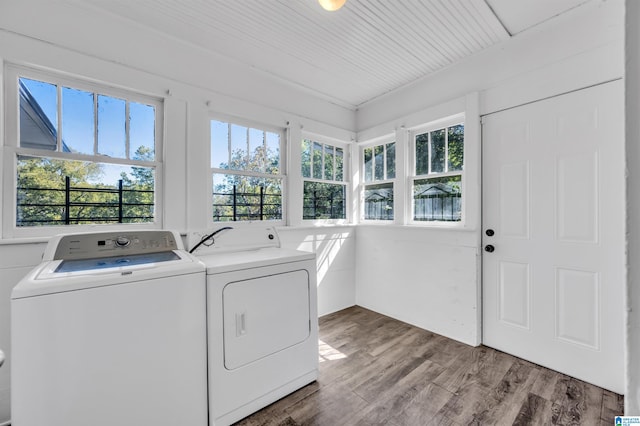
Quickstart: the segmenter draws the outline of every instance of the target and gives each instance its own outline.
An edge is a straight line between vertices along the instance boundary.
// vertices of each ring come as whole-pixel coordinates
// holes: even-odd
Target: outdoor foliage
[[[117,181],[110,185],[102,183],[106,172],[112,165],[101,163],[35,157],[19,156],[17,167],[17,226],[58,225],[64,224],[111,223],[120,221],[120,208],[122,208],[122,223],[128,223],[153,221],[154,186],[155,182],[153,169],[145,167],[131,167],[129,173],[121,172],[120,177],[122,181],[122,203],[120,203],[120,193]],[[144,160],[151,155],[148,148],[140,147],[135,155],[135,159]]]
[[[231,173],[216,173],[213,177],[213,221],[275,220],[282,220],[282,179]],[[257,147],[246,156],[244,150],[237,149],[232,151],[230,163],[221,163],[218,168],[228,170],[246,170],[275,175],[279,174],[279,155],[267,146],[262,145]]]
[[[346,218],[346,192],[345,185],[338,184],[304,181],[304,188],[303,213],[303,219],[342,219]]]

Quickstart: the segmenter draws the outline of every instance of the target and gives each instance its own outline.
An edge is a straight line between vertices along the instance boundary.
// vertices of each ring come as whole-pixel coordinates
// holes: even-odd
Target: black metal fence
[[[118,185],[114,188],[90,187],[72,187],[70,177],[65,177],[65,188],[18,187],[17,214],[17,226],[40,225],[49,225],[93,223],[128,223],[153,221],[154,217],[154,190],[131,188],[124,188],[122,179],[118,181]],[[91,197],[90,194],[102,194],[97,197]],[[144,201],[150,197],[151,201]]]
[[[263,186],[259,186],[255,192],[243,192],[239,191],[237,186],[233,185],[231,192],[213,192],[213,219],[216,221],[233,221],[256,220],[278,220],[282,219],[282,194],[268,192]]]
[[[346,208],[344,195],[339,193],[337,194],[322,195],[316,191],[312,191],[303,198],[303,219],[344,219],[346,216]]]

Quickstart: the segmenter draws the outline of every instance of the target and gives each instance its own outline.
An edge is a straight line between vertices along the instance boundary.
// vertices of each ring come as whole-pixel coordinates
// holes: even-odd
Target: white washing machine
[[[42,263],[27,275],[13,290],[11,298],[12,342],[11,364],[12,384],[12,426],[104,426],[123,425],[138,426],[181,425],[206,426],[208,422],[206,369],[206,290],[204,264],[183,250],[179,235],[169,231],[132,231],[123,233],[91,233],[59,236],[52,239],[46,247]]]
[[[264,227],[257,229],[252,227],[243,229],[224,228],[192,250],[205,263],[207,270],[209,401],[210,426],[228,425],[241,419],[317,379],[318,373],[318,338],[316,262],[314,253],[281,248],[278,236],[274,228]]]

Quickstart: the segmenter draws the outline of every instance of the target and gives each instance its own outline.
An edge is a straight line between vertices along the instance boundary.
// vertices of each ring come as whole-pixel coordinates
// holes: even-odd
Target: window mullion
[[[332,179],[335,180],[336,180],[337,165],[337,149],[334,145],[332,152],[333,153],[332,158],[333,165],[332,170],[333,174]]]
[[[57,112],[57,124],[56,141],[57,151],[62,153],[63,149],[62,140],[63,142],[62,133],[62,89],[61,85],[57,84],[56,87],[56,92],[57,102],[56,106]]]
[[[325,144],[321,144],[321,175],[322,179],[327,180],[325,174],[326,169],[325,166],[325,153],[326,151]]]
[[[127,159],[131,159],[130,148],[130,102],[125,100],[125,156]]]
[[[428,174],[431,174],[432,172],[432,132],[428,132],[428,147],[427,145],[428,151],[427,166]]]
[[[261,157],[262,157],[261,162],[262,163],[261,168],[262,172],[266,173],[267,165],[267,135],[266,131],[262,131],[262,136],[263,142],[262,140],[263,149]]]
[[[246,129],[246,149],[245,168],[249,167],[248,166],[250,161],[250,129],[248,126]]]
[[[98,115],[98,95],[94,91],[93,96],[93,109],[94,115],[93,113],[94,123],[94,148],[93,150],[95,156],[99,153],[98,140],[98,122],[99,124]]]
[[[383,160],[382,158],[383,164],[383,180],[386,180],[387,178],[387,143],[383,144],[382,143],[383,149]]]
[[[445,131],[445,148],[444,169],[445,173],[449,171],[448,168],[449,151],[448,134],[449,136],[448,127],[444,129]]]
[[[228,144],[228,148],[227,152],[228,156],[227,167],[231,167],[232,146],[232,140],[231,127],[232,127],[231,123],[227,123],[227,128],[228,126],[227,132]]]

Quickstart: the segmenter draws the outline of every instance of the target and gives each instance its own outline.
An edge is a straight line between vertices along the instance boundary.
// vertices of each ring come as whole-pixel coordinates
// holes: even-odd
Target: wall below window
[[[478,267],[479,258],[475,232],[465,231],[443,230],[404,226],[373,226],[359,225],[356,231],[357,286],[356,291],[356,304],[471,345],[478,345],[480,341]]]
[[[318,290],[318,314],[322,316],[354,305],[356,301],[355,292],[356,252],[356,228],[352,226],[340,226],[336,227],[315,227],[311,228],[279,227],[278,231],[283,248],[286,248],[316,252]]]
[[[10,323],[11,310],[10,305],[10,297],[12,289],[25,274],[40,262],[45,246],[42,242],[37,244],[0,245],[0,348],[6,354],[6,361],[0,369],[0,424],[10,419],[10,370],[11,366]]]

